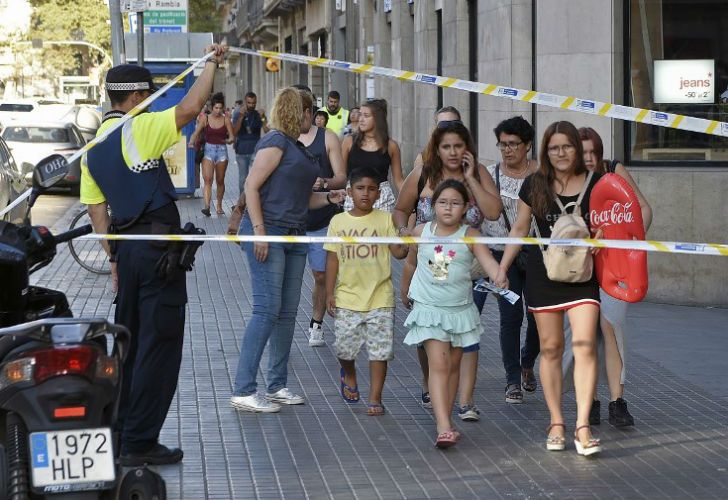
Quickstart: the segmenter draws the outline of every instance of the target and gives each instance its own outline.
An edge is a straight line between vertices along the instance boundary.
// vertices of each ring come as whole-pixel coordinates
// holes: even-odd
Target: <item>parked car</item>
[[[72,105],[68,104],[42,104],[35,108],[31,115],[34,119],[60,121],[74,124],[80,131],[84,138],[88,142],[94,138],[102,120],[102,114],[92,106],[83,104]]]
[[[52,154],[60,154],[68,158],[83,147],[86,142],[78,128],[74,124],[58,121],[34,121],[29,120],[15,121],[4,129],[0,135],[6,142],[20,168],[20,172],[30,184],[33,167],[42,159]],[[78,194],[80,189],[80,158],[70,164],[69,171],[64,180],[56,185],[62,187],[70,187],[73,194]]]
[[[0,210],[4,209],[20,195],[26,189],[26,185],[18,167],[13,157],[4,141],[0,137]],[[1,219],[17,224],[22,223],[23,218],[28,207],[26,199],[7,214]]]
[[[21,100],[7,100],[0,103],[0,132],[6,126],[16,120],[25,116],[39,106],[35,100],[19,99]]]

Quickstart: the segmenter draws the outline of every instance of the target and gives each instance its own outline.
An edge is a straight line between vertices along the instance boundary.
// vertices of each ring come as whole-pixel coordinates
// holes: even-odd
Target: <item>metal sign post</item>
[[[137,62],[138,66],[144,66],[144,13],[148,8],[148,0],[122,0],[121,11],[124,12],[136,12],[137,28],[137,47],[138,51]]]
[[[137,64],[140,66],[144,66],[144,12],[136,12],[137,20],[137,35],[138,59]]]

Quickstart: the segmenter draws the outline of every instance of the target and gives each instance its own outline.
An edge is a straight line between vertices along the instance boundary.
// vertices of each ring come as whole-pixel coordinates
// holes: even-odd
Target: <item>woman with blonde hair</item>
[[[278,412],[281,404],[302,404],[304,399],[287,388],[287,367],[294,331],[296,314],[301,294],[302,282],[308,246],[304,244],[291,244],[260,242],[241,244],[248,265],[253,295],[253,311],[244,333],[231,404],[236,409],[252,412]],[[255,158],[245,183],[246,211],[241,221],[238,235],[304,235],[309,210],[343,202],[344,191],[313,192],[312,188],[319,173],[319,161],[297,142],[299,135],[307,131],[312,118],[310,108],[304,109],[300,93],[296,88],[288,87],[277,92],[271,112],[272,130],[258,141],[255,151]],[[267,377],[267,392],[265,396],[257,393],[256,378],[263,351],[268,342],[270,358]]]

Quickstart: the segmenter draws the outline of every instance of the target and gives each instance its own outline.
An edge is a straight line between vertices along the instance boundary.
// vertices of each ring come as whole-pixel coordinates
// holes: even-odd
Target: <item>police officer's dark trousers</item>
[[[185,306],[187,299],[185,273],[181,270],[175,271],[170,278],[158,277],[155,266],[165,249],[152,247],[153,243],[141,241],[119,241],[117,250],[118,298],[115,321],[128,327],[132,336],[128,355],[124,363],[122,390],[117,427],[121,432],[121,453],[141,453],[149,450],[157,441],[176,389],[182,354],[185,317]]]

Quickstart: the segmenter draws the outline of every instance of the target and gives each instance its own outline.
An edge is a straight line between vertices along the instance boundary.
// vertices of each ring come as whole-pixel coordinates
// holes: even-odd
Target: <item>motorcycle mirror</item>
[[[67,174],[69,170],[69,166],[67,161],[61,154],[54,154],[45,158],[36,164],[33,174],[33,188],[39,190],[48,189],[64,178]]]
[[[57,183],[65,177],[69,171],[69,165],[66,159],[58,153],[47,157],[37,163],[33,171],[32,184],[32,190],[28,202],[28,207],[25,218],[27,223],[31,207],[32,207],[40,194]]]

